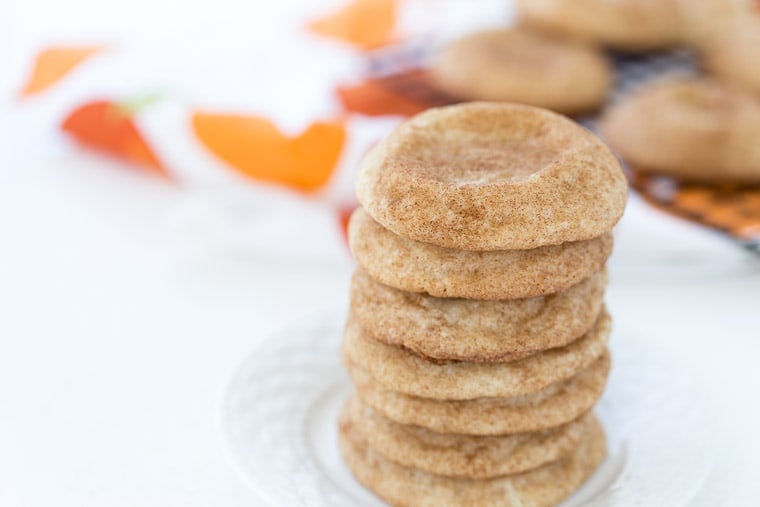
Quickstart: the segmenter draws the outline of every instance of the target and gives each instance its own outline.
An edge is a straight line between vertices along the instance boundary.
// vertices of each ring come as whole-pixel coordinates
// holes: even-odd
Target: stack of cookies
[[[354,212],[349,229],[350,244],[359,266],[352,280],[350,308],[343,347],[344,361],[357,389],[340,416],[340,439],[343,457],[358,480],[388,502],[398,506],[547,506],[556,504],[584,482],[606,454],[604,433],[591,411],[602,392],[611,363],[607,346],[611,322],[602,302],[607,278],[604,266],[613,244],[610,231],[622,214],[628,190],[618,161],[594,135],[566,118],[539,108],[509,104],[472,103],[430,110],[403,124],[364,158],[359,177],[358,196],[363,207]]]

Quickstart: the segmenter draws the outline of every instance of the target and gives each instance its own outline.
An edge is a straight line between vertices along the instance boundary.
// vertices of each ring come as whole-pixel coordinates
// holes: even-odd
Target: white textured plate
[[[224,426],[231,456],[241,475],[262,499],[273,506],[346,507],[360,505],[369,507],[385,505],[356,482],[341,460],[337,446],[337,416],[342,403],[352,388],[339,360],[340,317],[289,330],[271,338],[245,361],[230,383],[224,405]],[[601,418],[608,436],[609,455],[601,467],[583,487],[563,503],[561,507],[592,506],[683,506],[697,493],[710,468],[715,448],[712,423],[700,388],[679,362],[679,358],[655,342],[617,332],[612,339],[613,368],[607,389],[596,410]]]

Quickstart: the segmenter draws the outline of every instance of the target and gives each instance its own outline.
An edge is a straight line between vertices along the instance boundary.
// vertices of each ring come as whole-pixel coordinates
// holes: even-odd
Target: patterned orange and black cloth
[[[646,201],[660,209],[683,218],[697,222],[724,232],[737,240],[747,247],[760,253],[760,185],[747,186],[731,185],[709,185],[693,183],[681,183],[668,177],[651,174],[631,169],[628,173],[632,188],[642,195]]]

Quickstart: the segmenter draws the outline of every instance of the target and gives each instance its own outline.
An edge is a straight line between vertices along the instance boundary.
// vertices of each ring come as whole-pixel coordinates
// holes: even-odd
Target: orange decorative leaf
[[[168,172],[146,142],[134,123],[131,116],[132,112],[118,104],[111,101],[102,100],[87,103],[74,110],[63,122],[61,128],[84,145],[104,152],[117,157],[125,161],[140,165],[164,176],[168,176]]]
[[[337,87],[337,94],[344,108],[348,111],[373,116],[393,115],[412,116],[428,108],[428,105],[408,98],[374,82],[368,81],[352,87]]]
[[[317,122],[312,124],[299,136],[292,138],[285,136],[268,120],[262,117],[196,112],[192,118],[192,125],[197,136],[210,151],[246,176],[258,180],[283,184],[305,191],[317,190],[328,181],[334,170],[345,140],[345,126],[340,122]]]
[[[86,59],[104,48],[97,46],[88,47],[53,47],[41,51],[36,58],[32,72],[21,92],[22,96],[29,96],[46,90],[75,67]]]
[[[314,32],[326,36],[336,38],[365,49],[370,49],[387,44],[393,40],[393,28],[396,22],[397,0],[355,0],[339,11],[310,23],[307,27]]]

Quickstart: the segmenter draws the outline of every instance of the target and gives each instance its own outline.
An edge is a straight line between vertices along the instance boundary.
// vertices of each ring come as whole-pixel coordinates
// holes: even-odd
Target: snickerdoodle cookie
[[[451,359],[467,361],[508,361],[520,359],[547,349],[565,346],[588,332],[594,325],[602,309],[607,276],[604,270],[559,293],[523,299],[486,301],[469,299],[441,298],[398,290],[375,281],[359,268],[354,274],[351,285],[350,319],[355,320],[365,337],[389,344],[402,346],[419,355],[436,359]]]
[[[479,436],[437,433],[418,426],[397,424],[362,403],[356,396],[352,396],[344,410],[344,415],[354,422],[356,430],[361,433],[371,447],[386,458],[398,464],[415,468],[433,474],[474,479],[481,479],[524,472],[563,458],[575,449],[589,429],[595,423],[593,414],[589,413],[567,424],[544,431],[496,436]]]
[[[519,0],[518,4],[521,18],[527,25],[542,29],[556,34],[599,44],[623,51],[638,52],[666,48],[676,45],[682,41],[689,28],[686,24],[690,18],[684,10],[684,0]]]
[[[343,417],[340,422],[339,440],[342,454],[346,463],[358,480],[386,501],[397,507],[423,507],[466,506],[512,507],[516,506],[549,507],[557,504],[581,485],[601,463],[606,453],[606,445],[603,430],[595,420],[578,446],[565,458],[521,474],[479,480],[447,477],[427,473],[394,463],[373,450],[358,429],[357,424],[348,417]]]
[[[376,382],[386,389],[424,398],[462,400],[486,397],[509,397],[532,393],[573,376],[587,367],[605,353],[612,321],[606,311],[602,311],[598,320],[590,331],[565,347],[555,348],[540,352],[518,361],[489,363],[483,362],[476,363],[459,361],[433,361],[411,353],[404,348],[383,343],[367,337],[355,321],[349,321],[346,327],[343,351],[347,359],[360,367],[373,377]]]
[[[751,92],[760,93],[760,15],[741,17],[712,39],[703,50],[704,64],[707,70],[719,78],[745,88]]]
[[[564,117],[545,110],[528,106],[502,103],[468,103],[427,110],[401,125],[364,158],[358,177],[357,195],[365,210],[381,225],[404,237],[449,248],[472,250],[526,249],[594,238],[608,232],[622,215],[627,196],[627,185],[618,161],[601,141],[584,128]]]
[[[473,33],[452,42],[442,48],[432,61],[431,76],[436,86],[448,94],[464,100],[478,100],[512,102],[547,108],[565,114],[574,114],[594,110],[604,102],[612,83],[612,72],[606,57],[598,50],[578,42],[557,39],[552,36],[522,29],[503,29]]]
[[[385,416],[399,423],[421,426],[436,432],[476,435],[496,435],[537,431],[562,425],[576,419],[591,409],[603,392],[610,366],[609,352],[605,352],[603,356],[570,379],[558,382],[534,393],[506,398],[480,398],[472,400],[439,400],[416,397],[385,389],[368,373],[356,364],[346,359],[346,365],[361,401]]]
[[[512,299],[532,297],[559,292],[568,288],[602,269],[612,250],[613,240],[611,233],[605,233],[593,239],[571,242],[525,250],[473,251],[451,249],[407,239],[392,232],[374,221],[362,208],[358,208],[351,217],[348,233],[351,250],[358,263],[377,281],[405,291],[426,293],[438,297],[452,297],[478,299]]]
[[[712,182],[760,182],[760,100],[752,95],[713,80],[690,78],[670,78],[643,86],[609,110],[602,120],[600,129],[612,147],[632,166],[639,170],[666,174],[685,180]]]

